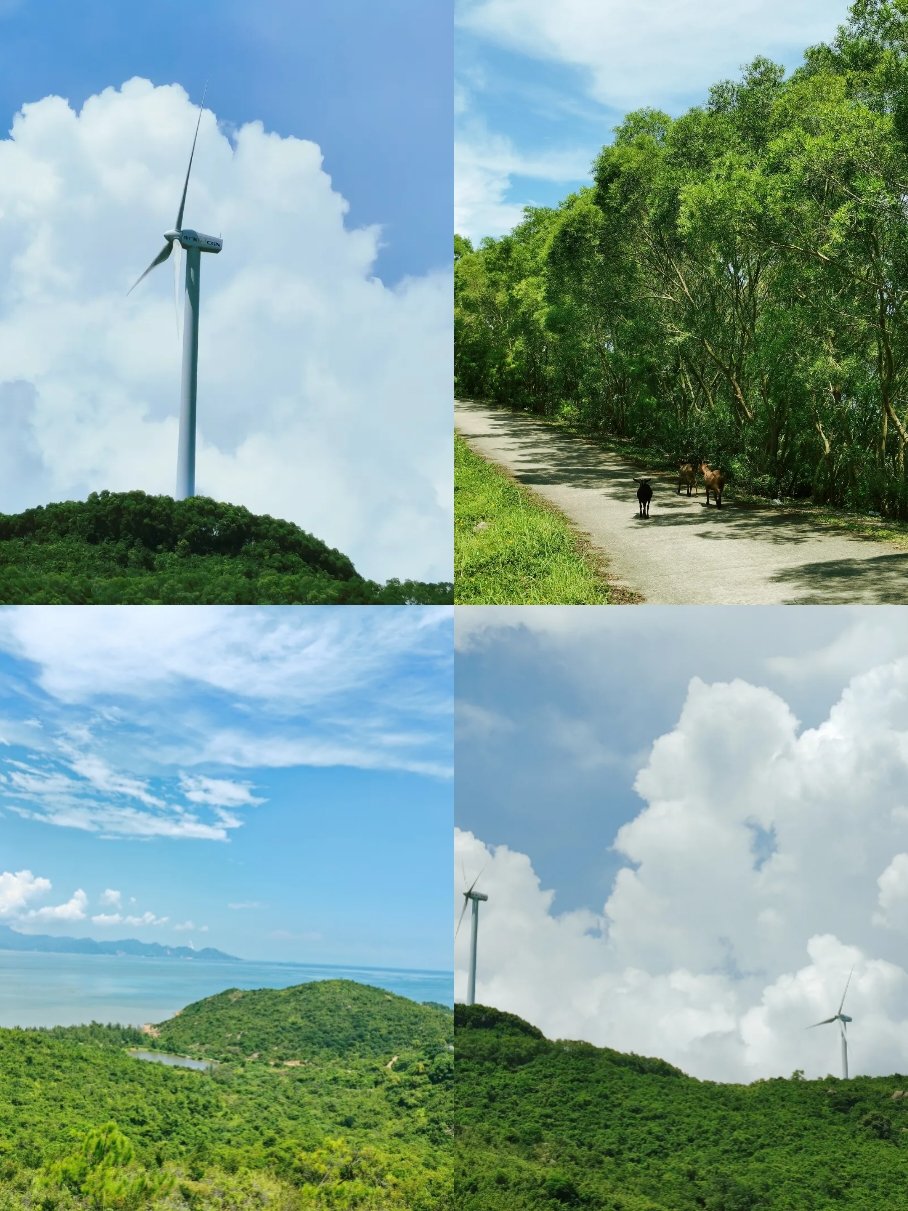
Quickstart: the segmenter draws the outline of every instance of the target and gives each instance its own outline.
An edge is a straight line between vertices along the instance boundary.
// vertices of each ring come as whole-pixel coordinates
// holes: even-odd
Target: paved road
[[[654,495],[649,519],[638,519],[633,477],[642,473],[591,442],[565,434],[522,414],[470,401],[455,402],[455,427],[479,454],[507,468],[519,480],[562,511],[609,561],[611,578],[654,604],[783,604],[904,603],[908,598],[908,553],[883,542],[859,538],[842,529],[819,525],[807,514],[767,507],[736,507],[732,497],[720,509],[706,507],[702,484],[699,496],[676,495],[676,480],[653,477]]]

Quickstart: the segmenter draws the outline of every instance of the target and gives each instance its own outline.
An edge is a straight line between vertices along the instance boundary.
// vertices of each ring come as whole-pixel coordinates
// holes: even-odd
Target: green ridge
[[[450,1211],[452,1204],[450,1121],[453,1022],[450,1010],[422,1006],[376,989],[337,980],[275,995],[272,990],[222,994],[189,1007],[155,1039],[134,1028],[98,1025],[48,1030],[0,1030],[0,1208],[4,1211],[89,1211],[299,1211],[304,1208],[362,1208],[366,1211]],[[172,1024],[185,1051],[198,1053],[221,1046],[224,1059],[210,1073],[171,1068],[131,1058],[129,1048],[161,1047]],[[230,1057],[240,1004],[244,1023],[258,1032],[269,1054],[235,1063]],[[285,1057],[305,1051],[304,1062],[288,1062]],[[203,1037],[192,1036],[191,1021],[203,1028]]]
[[[201,496],[181,501],[139,492],[119,493],[92,493],[87,501],[55,503],[13,515],[0,515],[0,603],[80,603],[391,604],[451,602],[453,590],[450,584],[392,580],[383,586],[359,576],[349,558],[293,524]]]
[[[456,1006],[455,1206],[461,1211],[537,1211],[564,1206],[627,1211],[896,1211],[908,1203],[908,1095],[908,1076],[805,1081],[800,1075],[737,1085],[695,1080],[666,1062],[572,1041],[551,1041],[521,1019],[481,1006]]]

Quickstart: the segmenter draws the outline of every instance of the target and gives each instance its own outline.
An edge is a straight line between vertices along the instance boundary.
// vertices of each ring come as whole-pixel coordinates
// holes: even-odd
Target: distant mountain
[[[182,959],[213,960],[241,962],[236,957],[210,947],[195,949],[184,946],[172,946],[129,939],[101,942],[88,938],[79,938],[24,934],[6,926],[0,925],[0,950],[58,953],[125,955]]]

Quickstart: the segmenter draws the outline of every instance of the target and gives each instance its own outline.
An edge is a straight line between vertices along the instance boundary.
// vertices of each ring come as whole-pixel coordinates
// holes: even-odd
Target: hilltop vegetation
[[[902,0],[857,0],[834,42],[809,49],[802,67],[787,78],[782,66],[758,57],[738,80],[717,82],[704,103],[675,118],[649,107],[627,115],[593,165],[594,183],[552,208],[530,207],[514,232],[474,247],[465,239],[455,240],[455,359],[457,391],[557,417],[590,432],[625,439],[654,466],[697,455],[725,468],[739,488],[908,517],[908,209],[904,204],[908,165],[908,11]]]
[[[205,1029],[204,1047],[180,1019],[162,1025],[157,1039],[136,1029],[98,1025],[48,1030],[0,1030],[0,1208],[42,1211],[298,1211],[308,1208],[361,1208],[365,1211],[450,1211],[452,1200],[450,1124],[452,1015],[447,1009],[419,1005],[381,990],[332,980],[275,996],[271,990],[219,996],[190,1007],[187,1017]],[[210,1073],[171,1068],[131,1058],[129,1047],[164,1047],[171,1026],[186,1050],[222,1059]],[[245,1043],[262,1042],[263,1052],[235,1047],[237,1029],[258,1032]]]
[[[743,1087],[695,1080],[663,1061],[598,1048],[583,1042],[552,1042],[523,1020],[482,1006],[456,1006],[455,1205],[459,1211],[539,1211],[567,1207],[620,1211],[890,1211],[904,1207],[908,1172],[908,1076],[807,1081],[799,1078],[764,1080]]]
[[[157,1028],[156,1047],[192,1057],[223,1061],[242,1060],[253,1054],[269,1062],[303,1058],[385,1060],[395,1053],[429,1052],[434,1058],[431,1066],[452,1067],[446,1047],[451,1041],[450,1011],[439,1012],[438,1007],[418,1004],[380,989],[346,980],[327,980],[281,989],[263,989],[250,992],[234,988],[192,1004]]]
[[[196,496],[183,501],[137,492],[117,493],[92,493],[87,501],[55,503],[13,515],[0,515],[0,602],[16,604],[107,603],[142,604],[211,603],[220,604],[438,604],[453,600],[452,584],[392,580],[384,585],[360,577],[349,559],[290,522],[252,514],[247,509]]]

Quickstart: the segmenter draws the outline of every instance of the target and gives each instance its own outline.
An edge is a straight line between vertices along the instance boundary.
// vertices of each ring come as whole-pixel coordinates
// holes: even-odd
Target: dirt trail
[[[652,477],[654,492],[649,519],[639,519],[633,477],[642,475],[616,455],[519,413],[470,401],[455,402],[455,427],[477,453],[501,466],[564,513],[609,561],[611,578],[653,604],[902,604],[908,597],[908,553],[884,542],[857,537],[845,530],[818,524],[808,514],[766,507],[736,507],[732,496],[720,510],[706,506],[701,483],[699,496],[676,495],[677,481],[663,473]]]

